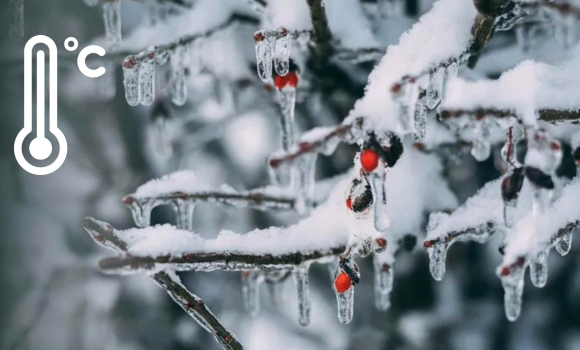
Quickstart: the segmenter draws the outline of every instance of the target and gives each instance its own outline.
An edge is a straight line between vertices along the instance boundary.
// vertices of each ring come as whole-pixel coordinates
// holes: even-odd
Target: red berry
[[[368,172],[372,172],[378,165],[379,158],[377,153],[374,151],[370,149],[366,149],[361,152],[360,158],[361,164],[363,169]]]
[[[298,77],[296,73],[297,72],[289,72],[288,74],[284,76],[276,75],[274,78],[274,83],[276,87],[276,88],[280,90],[285,87],[288,86],[295,88],[297,86],[298,82]]]
[[[424,241],[423,246],[424,244],[424,248],[431,248],[433,246],[433,242],[431,241]]]
[[[346,201],[346,205],[348,209],[352,210],[352,202],[351,198],[347,198]]]
[[[335,287],[337,292],[342,294],[350,288],[352,284],[352,282],[350,278],[346,273],[342,272],[336,277],[335,282]]]

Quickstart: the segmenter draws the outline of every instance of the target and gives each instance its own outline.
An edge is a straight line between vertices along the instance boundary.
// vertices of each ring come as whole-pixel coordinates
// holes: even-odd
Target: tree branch
[[[474,117],[478,119],[485,117],[503,118],[516,117],[515,113],[513,111],[505,110],[501,110],[490,108],[480,108],[472,110],[450,109],[442,109],[439,114],[440,120],[444,121],[456,118],[467,117]],[[554,124],[568,123],[573,124],[580,124],[580,109],[576,110],[568,110],[542,109],[537,112],[540,120],[542,120]]]
[[[170,295],[175,302],[179,305],[197,322],[204,328],[212,334],[224,349],[238,350],[244,348],[237,340],[221,323],[203,302],[200,298],[189,292],[186,287],[180,283],[177,276],[167,272],[161,271],[151,276],[152,279]],[[87,233],[100,245],[119,253],[124,253],[128,248],[128,244],[116,234],[116,230],[111,225],[97,221],[91,218],[85,218],[82,224]]]
[[[313,33],[314,51],[318,59],[317,63],[321,64],[325,63],[333,52],[333,48],[331,43],[332,39],[332,35],[328,25],[326,14],[323,5],[323,0],[306,0],[310,11],[310,15],[313,26]]]

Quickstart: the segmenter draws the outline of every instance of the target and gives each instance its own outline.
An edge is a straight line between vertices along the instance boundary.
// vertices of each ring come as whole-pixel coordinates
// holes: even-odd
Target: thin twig
[[[455,118],[460,118],[465,116],[474,117],[477,119],[483,119],[484,117],[505,118],[516,117],[516,113],[514,111],[504,110],[500,110],[492,108],[480,108],[471,110],[455,109],[442,109],[439,114],[440,119],[443,121],[449,120]],[[537,112],[539,119],[554,124],[559,124],[563,123],[576,124],[580,124],[580,109],[574,110],[541,109]]]
[[[169,273],[162,271],[151,276],[151,278],[169,294],[175,302],[179,305],[197,322],[214,336],[224,349],[238,350],[244,348],[237,340],[221,323],[203,302],[200,298],[191,293],[175,278]],[[110,249],[118,253],[124,253],[128,248],[128,244],[116,234],[116,230],[111,225],[89,218],[83,219],[83,227],[92,238],[100,245]]]
[[[318,59],[318,63],[323,64],[329,58],[333,51],[332,40],[332,35],[328,23],[322,0],[306,0],[310,11],[310,15],[313,27],[313,33],[314,51]]]

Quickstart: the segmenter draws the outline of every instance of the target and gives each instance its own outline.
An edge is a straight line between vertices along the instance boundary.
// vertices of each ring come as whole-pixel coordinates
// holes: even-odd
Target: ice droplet
[[[296,96],[296,89],[291,87],[285,87],[277,92],[279,106],[280,106],[282,116],[281,123],[281,132],[282,146],[284,151],[288,151],[295,141],[294,138],[294,116]]]
[[[173,81],[172,102],[178,106],[182,106],[186,103],[187,99],[187,89],[185,71],[185,60],[186,48],[180,45],[176,47],[174,52],[171,58],[171,64],[173,75]]]
[[[374,282],[375,304],[376,308],[380,311],[385,311],[390,308],[391,304],[390,299],[390,294],[392,289],[393,283],[393,278],[392,267],[391,265],[380,262],[376,254],[373,259],[374,261]]]
[[[107,42],[108,47],[108,51],[116,51],[121,43],[121,21],[120,4],[120,0],[116,0],[112,1],[107,1],[103,3],[103,14],[105,30],[105,34]]]
[[[431,247],[427,248],[428,253],[430,262],[429,266],[432,277],[437,281],[441,281],[445,273],[445,264],[446,256],[449,244],[445,242],[434,242]]]
[[[379,165],[370,175],[371,179],[370,183],[372,192],[373,200],[374,224],[376,231],[383,232],[389,228],[390,222],[387,209],[386,177],[387,176],[385,167],[383,163],[379,161]]]
[[[244,303],[246,309],[253,318],[258,315],[260,311],[260,291],[261,285],[264,281],[264,277],[263,272],[259,271],[242,271],[242,288]]]
[[[295,206],[296,212],[302,216],[308,215],[312,209],[313,205],[313,201],[315,180],[315,168],[317,157],[317,153],[308,153],[300,157],[294,161],[294,166],[292,170],[293,177],[292,181],[294,190],[296,194]]]
[[[540,288],[544,287],[547,281],[548,275],[548,267],[547,265],[548,251],[542,251],[537,255],[535,260],[530,264],[530,278],[534,286]]]
[[[140,72],[139,74],[140,67],[140,63],[135,56],[131,55],[126,57],[123,63],[124,84],[125,90],[125,95],[127,102],[130,106],[136,106],[140,103],[141,99],[141,91],[139,82]]]
[[[292,272],[293,274],[294,281],[296,285],[298,298],[298,308],[299,316],[298,320],[299,324],[303,326],[307,326],[310,322],[310,313],[311,307],[309,291],[309,284],[308,273],[309,265],[300,265],[294,267]]]
[[[98,4],[99,0],[83,0],[86,5],[92,7],[96,6]]]
[[[520,314],[522,302],[522,297],[524,285],[524,274],[525,268],[522,266],[518,266],[514,265],[508,275],[504,276],[499,273],[500,278],[504,289],[504,306],[507,319],[512,322],[516,320]]]
[[[430,109],[435,109],[440,102],[442,98],[445,80],[445,75],[446,73],[444,68],[438,68],[430,73],[428,87],[426,91],[426,106]]]
[[[423,140],[425,136],[427,120],[426,94],[426,93],[423,89],[419,94],[419,96],[415,105],[414,116],[414,135],[413,133],[414,140],[418,142]]]
[[[567,231],[569,232],[564,233],[560,239],[559,239],[555,245],[556,250],[560,255],[565,256],[569,252],[571,248],[572,236],[572,231]]]
[[[10,0],[10,18],[11,18],[9,35],[14,39],[21,39],[24,35],[24,0]]]
[[[139,81],[141,93],[141,104],[147,106],[151,105],[153,103],[155,96],[155,55],[153,51],[145,52],[145,57],[141,61],[139,72]]]
[[[274,64],[275,70],[278,75],[285,76],[289,71],[289,60],[290,56],[289,45],[289,36],[287,30],[283,28],[278,29],[279,35],[275,41],[274,60]]]
[[[178,228],[190,231],[193,231],[193,214],[195,207],[195,201],[188,199],[177,199],[172,202],[173,209],[176,215],[176,225]]]
[[[281,303],[283,299],[283,283],[286,279],[289,276],[290,272],[286,270],[282,270],[278,271],[271,271],[266,273],[265,278],[269,292],[271,302],[275,305]]]

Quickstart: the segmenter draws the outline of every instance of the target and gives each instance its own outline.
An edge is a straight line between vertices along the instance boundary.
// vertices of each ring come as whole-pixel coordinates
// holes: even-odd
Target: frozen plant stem
[[[224,349],[235,350],[243,349],[242,345],[239,343],[232,333],[228,331],[214,315],[200,298],[188,291],[186,287],[182,284],[174,273],[162,271],[151,276],[154,282],[164,289],[178,305],[180,305],[184,310],[189,315],[205,329],[212,334]],[[124,253],[128,248],[128,244],[116,235],[115,231],[112,226],[86,217],[83,221],[83,227],[87,232],[99,245],[112,250],[118,253]]]

